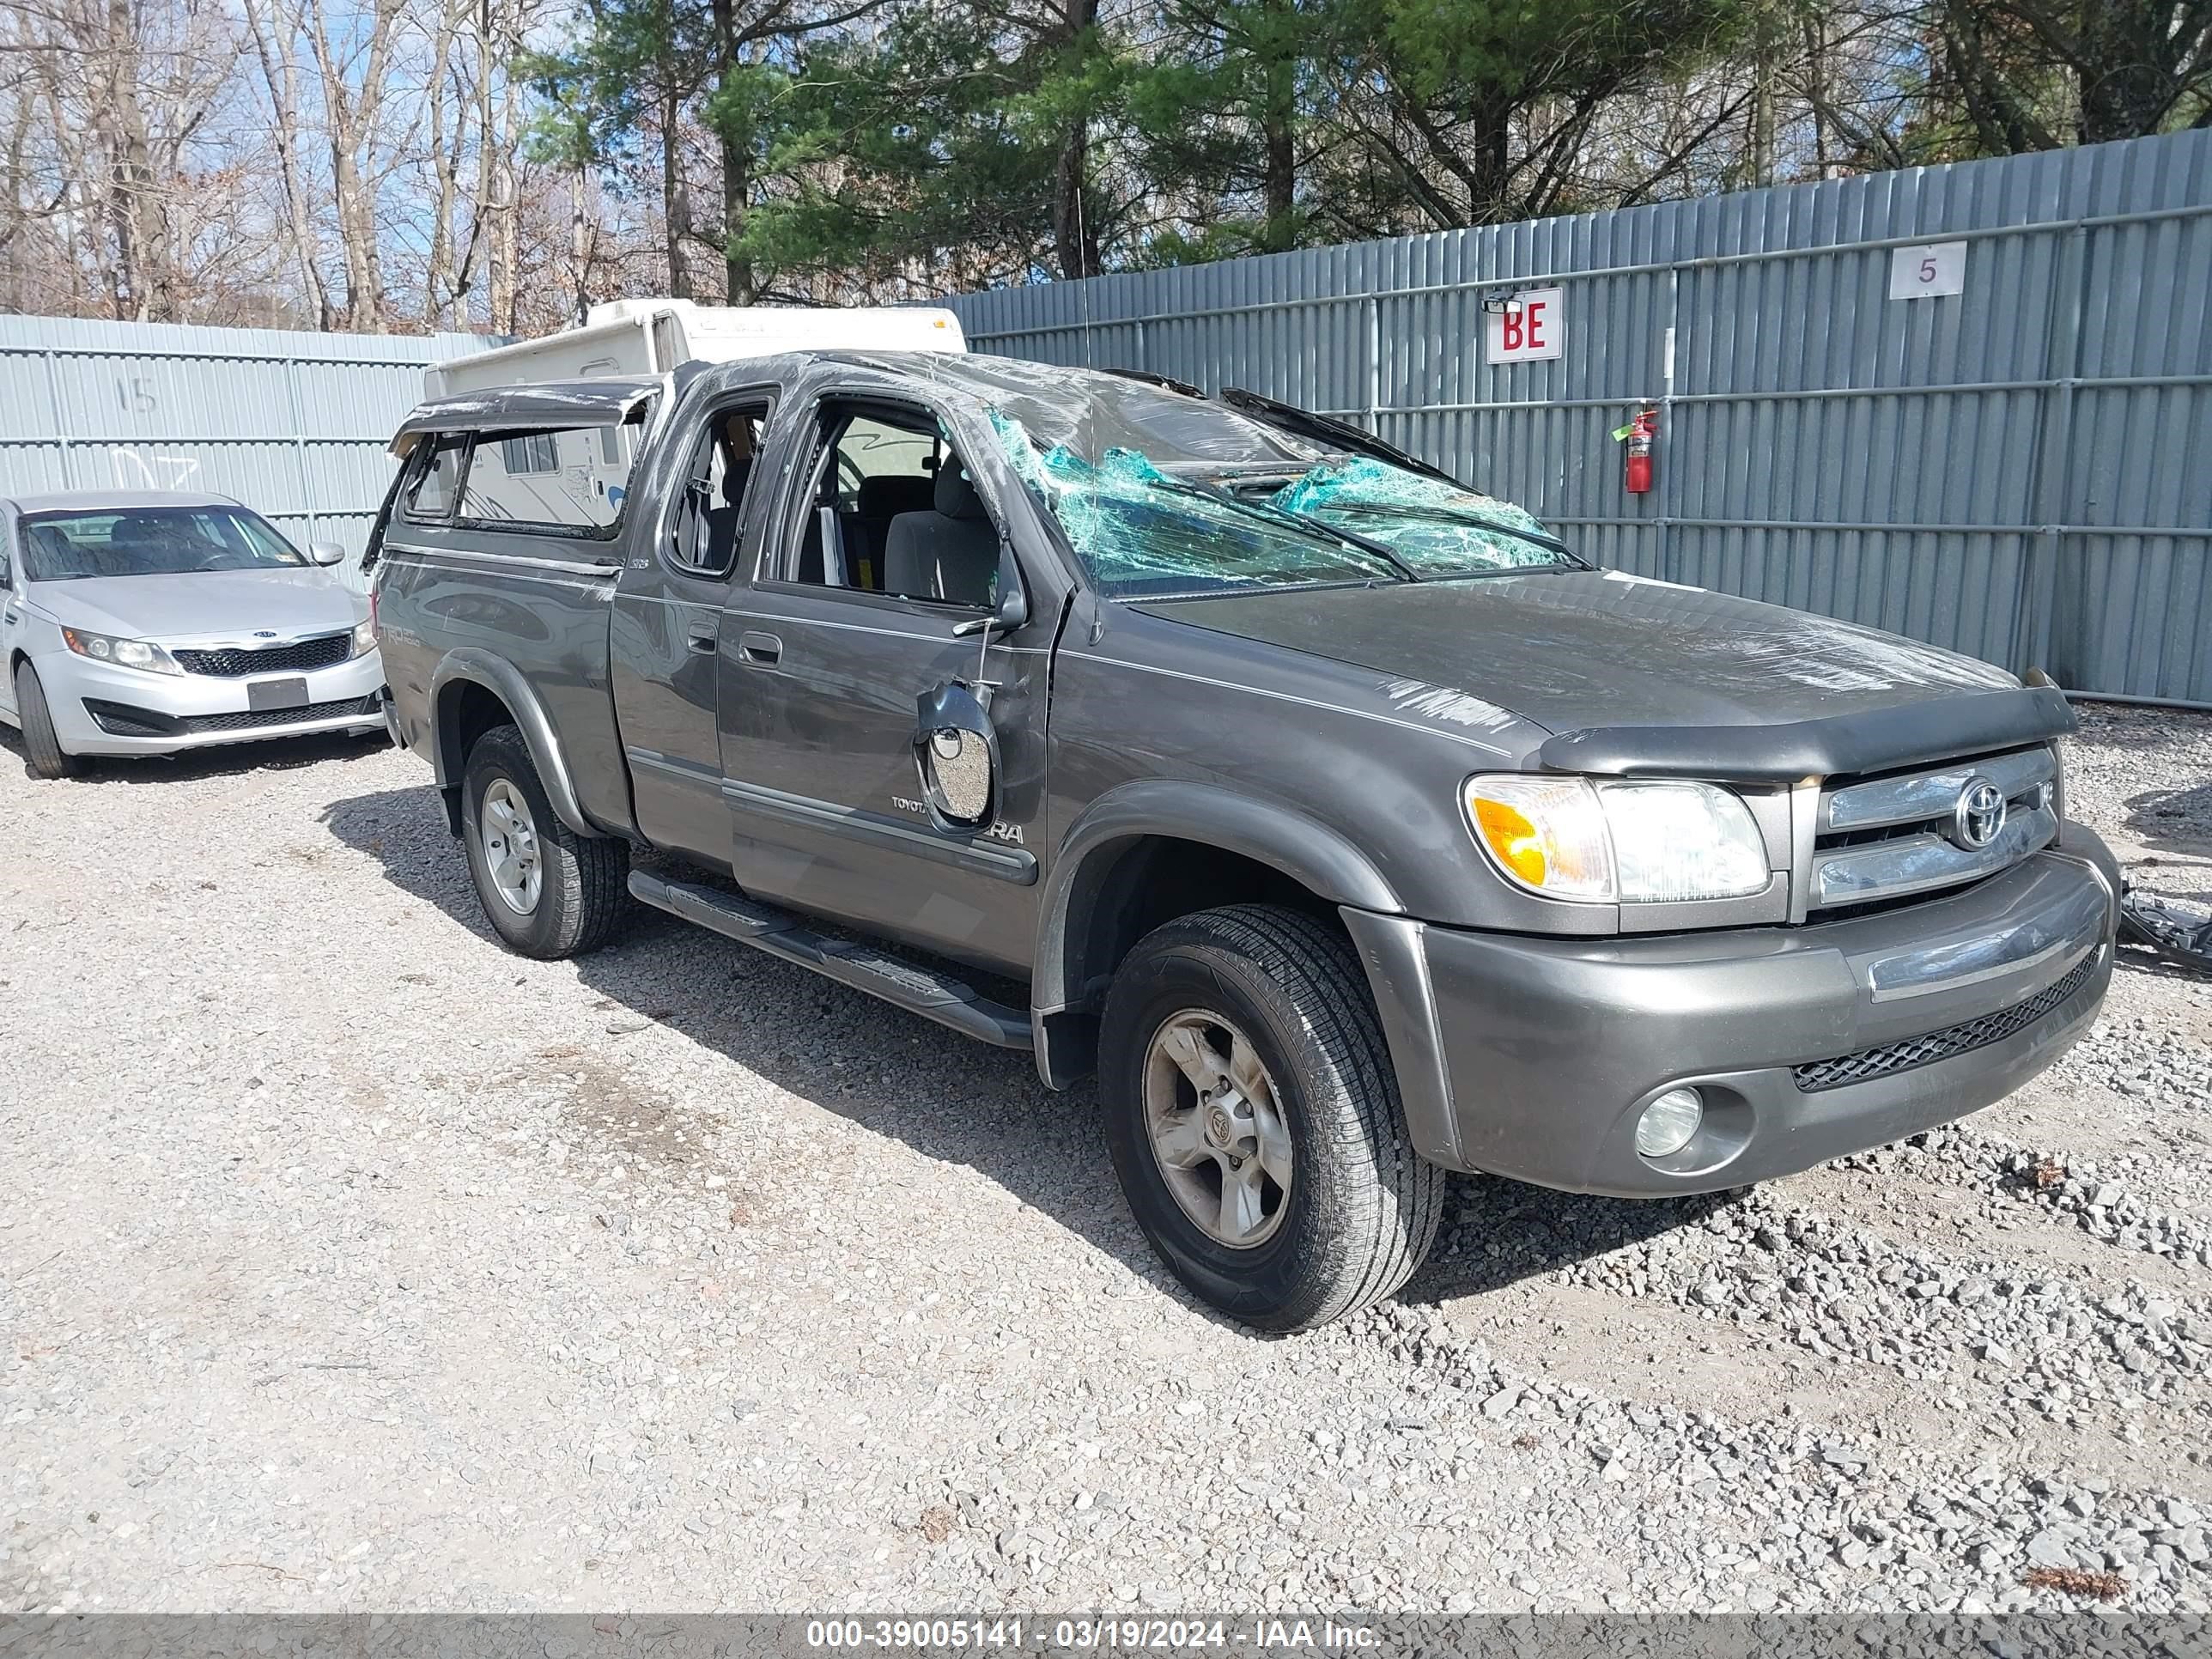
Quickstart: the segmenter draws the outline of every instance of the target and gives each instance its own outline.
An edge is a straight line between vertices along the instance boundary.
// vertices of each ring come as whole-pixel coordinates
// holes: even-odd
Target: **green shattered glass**
[[[1042,499],[1101,590],[1111,594],[1163,594],[1327,582],[1381,582],[1403,579],[1376,552],[1334,539],[1336,530],[1386,546],[1420,575],[1450,575],[1562,562],[1561,551],[1534,519],[1517,507],[1365,457],[1323,462],[1270,494],[1232,500],[1211,497],[1206,489],[1163,471],[1133,448],[1109,447],[1092,463],[1065,443],[1040,447],[1018,421],[994,408],[988,416],[1013,470]]]
[[[1425,576],[1559,564],[1564,550],[1531,514],[1514,504],[1366,456],[1317,465],[1271,498],[1276,506],[1382,542]]]

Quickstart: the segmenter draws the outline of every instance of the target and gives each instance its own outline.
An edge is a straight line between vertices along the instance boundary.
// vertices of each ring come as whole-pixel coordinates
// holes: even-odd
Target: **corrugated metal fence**
[[[298,540],[337,540],[357,559],[392,472],[385,447],[403,416],[420,400],[424,365],[502,342],[477,335],[360,336],[0,316],[0,489],[9,492],[136,485],[212,490],[250,504]]]
[[[972,348],[1056,362],[1144,368],[1218,388],[1232,384],[1350,416],[1565,529],[1599,562],[1874,623],[2100,692],[2212,703],[2212,131],[1279,256],[954,298]],[[1483,299],[1559,286],[1559,358],[1492,365],[1485,361]],[[1963,289],[1948,297],[1890,298],[1894,264],[1917,276],[1923,244],[1964,242]],[[1627,495],[1616,429],[1644,402],[1661,410],[1656,488]]]

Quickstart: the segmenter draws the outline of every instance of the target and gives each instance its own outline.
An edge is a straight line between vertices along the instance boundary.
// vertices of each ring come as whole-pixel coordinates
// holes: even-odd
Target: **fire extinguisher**
[[[1625,430],[1626,447],[1625,489],[1631,493],[1646,493],[1651,489],[1653,479],[1652,448],[1657,426],[1658,412],[1656,407],[1645,406],[1640,409]]]

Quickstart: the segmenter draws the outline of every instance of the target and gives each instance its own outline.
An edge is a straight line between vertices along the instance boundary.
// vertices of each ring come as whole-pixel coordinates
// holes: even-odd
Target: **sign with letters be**
[[[1563,351],[1563,324],[1560,289],[1555,287],[1526,290],[1514,296],[1521,304],[1517,312],[1486,316],[1486,362],[1494,364],[1561,357]]]
[[[1963,292],[1967,243],[1960,240],[1893,249],[1888,296],[1893,300],[1960,295]]]

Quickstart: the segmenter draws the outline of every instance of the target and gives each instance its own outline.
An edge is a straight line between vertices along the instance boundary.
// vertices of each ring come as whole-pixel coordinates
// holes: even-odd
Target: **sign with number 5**
[[[1960,240],[1893,249],[1888,295],[1894,300],[1958,295],[1963,291],[1967,243]]]

